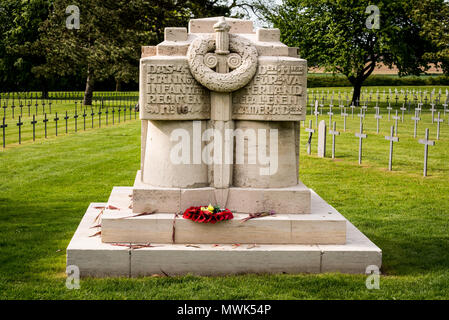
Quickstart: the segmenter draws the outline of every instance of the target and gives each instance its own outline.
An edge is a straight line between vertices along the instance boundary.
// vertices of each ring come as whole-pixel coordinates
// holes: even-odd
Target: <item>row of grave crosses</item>
[[[409,110],[412,104],[415,106],[419,103],[425,106],[429,105],[434,106],[438,104],[447,105],[449,101],[449,91],[447,88],[444,102],[442,99],[442,92],[441,87],[436,95],[435,88],[429,92],[427,90],[404,90],[402,89],[399,91],[395,88],[394,98],[390,88],[387,94],[384,88],[383,93],[383,101],[386,101],[389,105],[394,102],[395,106],[397,106],[400,99],[399,95],[402,96],[402,102],[404,106],[408,104]],[[329,90],[326,92],[322,90],[313,90],[308,90],[307,102],[309,105],[310,97],[312,102],[317,100],[323,105],[327,103],[333,104],[335,97],[335,90],[330,94]],[[368,95],[368,89],[365,89],[365,92],[361,91],[361,97],[355,101],[355,106],[360,106],[360,103],[364,103],[364,105],[369,105],[374,102],[373,92],[371,89]],[[353,90],[351,91],[345,91],[346,106],[350,107],[350,100],[348,94],[352,96]],[[377,88],[376,97],[376,107],[381,103],[381,94]],[[344,106],[341,93],[342,92],[338,91],[338,103],[340,106]]]
[[[405,117],[406,108],[402,107],[398,109],[402,112],[399,116],[399,111],[395,109],[395,114],[391,115],[392,108],[387,106],[388,116],[388,121],[394,120],[395,124],[395,133],[397,136],[397,131],[399,127],[399,119],[403,124]],[[430,110],[432,114],[431,118],[432,124],[437,123],[436,139],[439,141],[441,124],[445,121],[442,117],[441,112],[433,108]],[[422,106],[419,103],[415,110],[415,114],[411,118],[414,122],[414,139],[417,135],[417,128],[418,124],[421,119]],[[380,107],[374,106],[375,111],[374,117],[376,120],[376,133],[379,134],[380,130],[380,122],[383,117],[380,113]],[[313,115],[315,116],[315,127],[317,127],[319,115],[323,114],[322,106],[321,106],[316,99]],[[346,131],[346,119],[349,115],[345,106],[340,109],[340,115],[344,120],[344,125],[343,130]],[[329,122],[328,126],[332,128],[332,119],[335,114],[333,111],[333,105],[329,105],[329,111],[326,113],[329,117]],[[367,106],[360,106],[360,112],[356,116],[362,119],[365,119]],[[352,118],[354,118],[354,113],[355,105],[350,105]],[[449,109],[444,109],[444,116],[449,113]],[[437,117],[434,116],[436,112]]]
[[[27,108],[28,117],[31,117],[32,113],[32,107],[33,109],[34,116],[38,116],[39,111],[41,106],[42,114],[43,115],[46,113],[52,113],[52,106],[54,103],[58,103],[58,100],[50,99],[51,98],[44,99],[35,97],[33,104],[33,96],[31,95],[29,100],[25,99],[21,100],[20,96],[18,97],[13,96],[10,100],[7,96],[3,98],[3,105],[2,102],[1,93],[0,96],[0,105],[3,110],[3,117],[6,117],[8,107],[11,111],[11,118],[15,119],[17,107],[20,111],[20,115],[23,119],[24,115],[23,108]],[[114,101],[114,105],[110,107],[116,107],[123,106],[126,110],[126,107],[132,108],[134,103],[132,97],[128,97],[122,100],[121,97]],[[103,109],[110,106],[105,106],[104,99],[102,96],[100,100],[94,99],[92,107],[93,108]],[[77,111],[79,102],[80,110],[83,106],[82,99],[80,101],[74,100],[75,110]],[[59,100],[60,103],[67,102],[64,100]]]
[[[86,117],[91,116],[91,128],[94,128],[94,119],[95,115],[98,115],[98,127],[101,128],[102,120],[102,114],[105,114],[105,119],[106,125],[109,125],[109,113],[113,114],[112,115],[112,125],[116,124],[116,116],[115,118],[116,109],[112,108],[111,113],[107,107],[103,113],[100,109],[97,113],[92,108],[90,114],[86,112],[86,108],[81,115],[76,110],[72,117],[74,120],[74,126],[75,134],[78,130],[78,118],[81,116],[83,119],[83,130],[86,130]],[[7,147],[6,146],[6,129],[8,125],[4,116],[0,128],[2,131],[2,136],[3,148]],[[22,141],[22,127],[25,123],[23,121],[20,115],[18,121],[16,124],[18,128],[18,141],[20,145]],[[44,126],[44,137],[47,138],[48,134],[47,125],[50,120],[48,117],[47,113],[45,113],[42,122]],[[36,138],[36,125],[38,122],[34,114],[30,123],[32,126],[33,142]],[[118,117],[117,116],[118,122],[120,124],[122,117],[124,122],[126,121],[126,109],[121,118],[121,113],[122,109],[120,107],[117,109]],[[55,135],[58,136],[58,121],[62,120],[58,116],[57,111],[53,119],[55,126]],[[71,118],[66,110],[64,118],[65,122],[65,133],[68,134],[68,120]],[[132,109],[130,108],[129,116],[129,120],[133,119],[132,118]],[[134,108],[134,119],[137,119],[137,112]]]
[[[395,125],[390,127],[390,135],[385,137],[386,140],[390,142],[388,167],[390,171],[392,171],[394,142],[399,142],[399,138],[397,133],[398,121],[402,117],[398,116],[398,112],[396,109],[396,115],[392,117],[395,121]],[[359,139],[358,162],[360,166],[362,163],[363,139],[367,139],[367,134],[363,132],[363,119],[366,118],[362,108],[359,115],[360,119],[359,131],[354,134]],[[435,141],[429,140],[429,128],[426,128],[425,134],[425,138],[418,141],[419,143],[424,145],[424,169],[423,174],[427,177],[428,147],[435,145]],[[336,121],[332,122],[333,111],[332,113],[332,106],[328,112],[329,118],[329,128],[330,126],[329,134],[332,135],[332,159],[335,159],[336,136],[340,135],[340,132],[336,130]],[[312,120],[309,120],[309,127],[304,129],[309,135],[307,143],[307,154],[310,155],[311,151],[312,138],[315,131],[312,126]],[[440,123],[444,120],[440,118],[440,114],[438,111],[438,117],[435,121],[437,122],[437,140],[439,140],[440,128]],[[416,139],[417,123],[420,119],[417,112],[416,112],[414,117],[411,118],[415,121],[414,136]],[[379,107],[377,107],[375,117],[377,121],[377,133],[379,133],[379,121],[382,117],[379,113]],[[344,131],[346,131],[346,117],[349,115],[345,112],[341,114],[344,118]],[[315,114],[317,116],[318,101],[315,102]],[[316,127],[318,127],[318,117],[316,116]],[[304,125],[305,127],[305,120]]]

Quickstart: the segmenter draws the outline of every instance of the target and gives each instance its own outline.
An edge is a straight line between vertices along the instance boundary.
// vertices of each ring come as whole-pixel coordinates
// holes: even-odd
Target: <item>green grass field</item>
[[[21,146],[12,142],[0,155],[0,216],[2,230],[0,234],[0,299],[432,299],[449,299],[449,134],[448,113],[442,126],[440,140],[429,150],[429,177],[422,177],[424,147],[413,138],[412,114],[405,113],[404,123],[399,121],[398,134],[400,141],[395,144],[393,172],[387,171],[389,142],[384,138],[393,122],[387,120],[386,110],[382,109],[381,132],[377,135],[373,108],[367,111],[364,128],[369,137],[364,140],[362,166],[358,165],[358,139],[353,135],[359,129],[359,118],[349,116],[345,133],[339,108],[334,108],[334,119],[341,134],[337,137],[336,160],[316,158],[316,134],[313,138],[311,157],[306,154],[307,135],[301,123],[300,179],[338,210],[383,250],[383,264],[379,290],[368,290],[365,285],[366,276],[337,274],[253,275],[218,277],[154,277],[131,279],[82,279],[80,290],[68,290],[65,285],[65,250],[89,203],[106,201],[113,186],[131,186],[140,162],[140,122],[135,120],[110,126],[46,139],[40,138],[34,143],[27,138]],[[435,140],[436,124],[431,123],[430,113],[425,111],[419,124],[418,138],[422,138],[426,127],[430,128],[431,138]],[[328,154],[330,155],[331,139],[328,135]],[[307,120],[312,119],[315,127],[315,117],[309,115]],[[328,115],[319,118],[328,121]]]

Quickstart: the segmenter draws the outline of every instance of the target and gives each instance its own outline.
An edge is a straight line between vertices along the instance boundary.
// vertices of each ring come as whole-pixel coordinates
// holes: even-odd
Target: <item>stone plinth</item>
[[[370,265],[382,266],[382,251],[348,221],[316,194],[312,190],[312,214],[318,210],[324,212],[328,211],[346,222],[346,239],[345,244],[336,245],[260,244],[243,244],[239,245],[229,244],[184,244],[152,243],[153,247],[134,249],[127,248],[123,242],[118,245],[102,242],[101,237],[89,237],[99,230],[91,228],[99,211],[93,207],[108,205],[97,203],[90,205],[67,249],[67,265],[75,265],[79,267],[81,276],[103,277],[108,276],[142,276],[156,274],[182,275],[186,274],[205,275],[219,275],[249,273],[317,273],[324,272],[365,273],[366,267]],[[126,196],[130,192],[129,188],[122,193]],[[176,223],[176,230],[180,231],[180,226]],[[179,217],[175,223],[181,222]]]
[[[279,214],[306,214],[310,213],[310,200],[311,194],[309,189],[302,183],[299,180],[296,185],[288,187],[271,188],[231,187],[226,190],[224,206],[237,213],[245,213],[266,212],[271,210]],[[156,210],[163,213],[175,213],[183,211],[191,206],[199,206],[217,203],[222,195],[221,191],[211,187],[195,188],[170,188],[156,187],[142,183],[140,177],[140,170],[136,176],[134,187],[128,192],[132,197],[128,198],[129,203],[134,213],[140,213]],[[115,203],[117,198],[112,192],[110,200]]]

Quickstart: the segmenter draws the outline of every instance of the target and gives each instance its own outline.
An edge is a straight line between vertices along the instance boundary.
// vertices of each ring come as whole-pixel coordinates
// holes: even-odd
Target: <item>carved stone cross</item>
[[[204,57],[204,61],[205,65],[212,69],[215,68],[216,73],[228,73],[230,69],[234,69],[240,66],[242,62],[241,56],[236,53],[230,53],[229,46],[229,33],[230,27],[226,22],[224,17],[221,18],[213,27],[215,31],[215,36],[216,48],[214,53],[207,53]]]

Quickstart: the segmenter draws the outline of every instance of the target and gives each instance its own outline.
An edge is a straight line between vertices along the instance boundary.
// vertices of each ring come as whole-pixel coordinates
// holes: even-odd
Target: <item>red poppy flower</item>
[[[185,210],[184,215],[183,213],[183,218],[193,220],[191,221],[202,223],[210,223],[214,224],[221,221],[233,219],[233,215],[231,211],[227,209],[214,210],[214,212],[210,212],[209,210],[201,210],[202,206],[194,207],[192,206]]]

